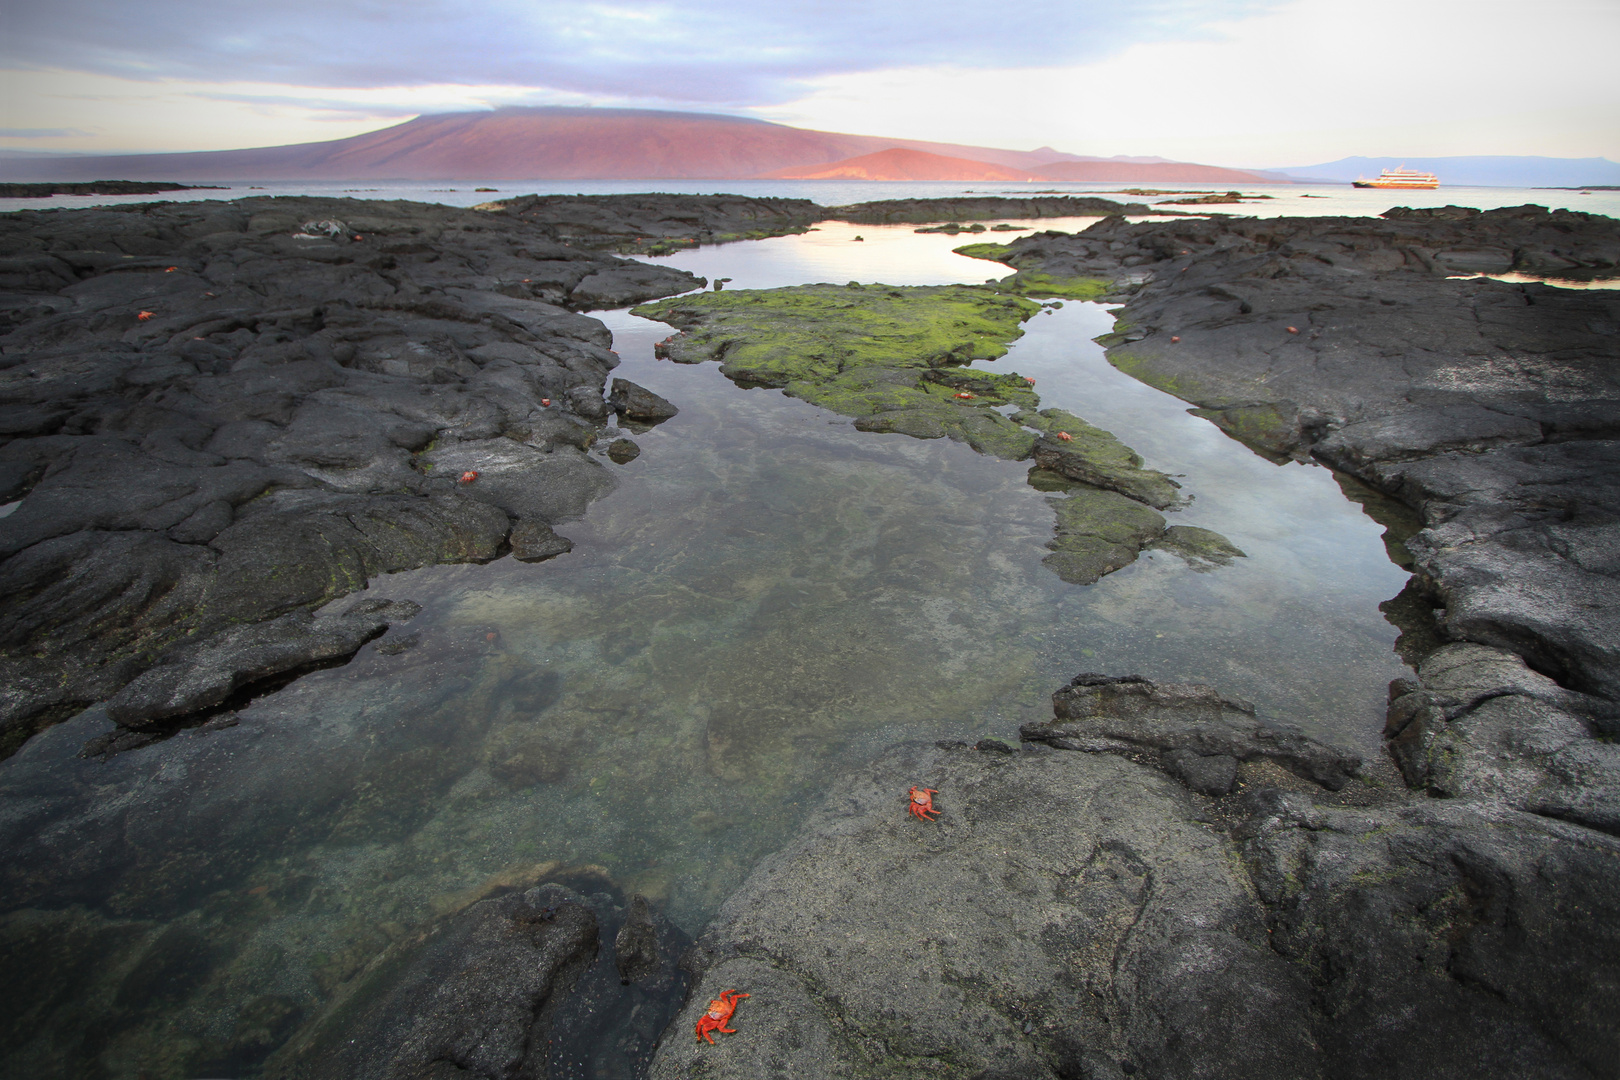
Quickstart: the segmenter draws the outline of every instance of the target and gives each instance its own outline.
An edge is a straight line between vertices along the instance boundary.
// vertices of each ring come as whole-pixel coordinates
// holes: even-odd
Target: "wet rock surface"
[[[724,195],[688,196],[669,194],[593,196],[529,195],[484,204],[481,209],[530,223],[560,243],[577,247],[652,254],[703,243],[718,243],[801,232],[827,216],[825,209],[808,200]]]
[[[1103,339],[1114,366],[1193,403],[1229,434],[1278,459],[1315,457],[1420,512],[1424,528],[1406,543],[1449,637],[1510,649],[1568,688],[1615,700],[1620,694],[1620,592],[1616,583],[1615,521],[1620,520],[1620,292],[1499,281],[1472,275],[1509,272],[1572,277],[1611,276],[1620,270],[1620,223],[1602,216],[1528,206],[1483,212],[1457,207],[1390,211],[1382,218],[1288,218],[1133,225],[1111,218],[1080,234],[1042,234],[1014,241],[1000,257],[1023,272],[1111,278],[1128,297],[1113,334]]]
[[[1441,626],[1412,678],[1391,685],[1386,738],[1395,770],[1307,738],[1211,688],[1084,674],[1055,695],[1053,721],[1023,726],[1024,749],[900,746],[838,786],[795,843],[759,868],[707,931],[687,1015],[722,988],[754,991],[720,1048],[666,1043],[654,1076],[946,1076],[1609,1077],[1620,1075],[1613,1015],[1620,958],[1620,846],[1613,546],[1618,295],[1450,276],[1494,272],[1613,274],[1620,260],[1620,227],[1605,218],[1528,208],[1484,213],[1449,207],[1364,219],[1288,219],[1133,226],[1114,218],[1076,236],[1039,234],[987,255],[1053,280],[1104,279],[1126,304],[1107,343],[1115,366],[1184,398],[1234,436],[1278,460],[1316,456],[1422,514],[1423,529],[1397,547],[1440,606]],[[1169,534],[1161,517],[1119,537],[1122,518],[1084,514],[1085,501],[1124,496],[1091,484],[1061,510],[1057,558],[1108,563],[1111,544],[1154,543],[1196,562],[1239,557],[1221,538]],[[1031,480],[1049,490],[1090,479],[1049,450]],[[937,827],[907,816],[905,790],[936,787]]]
[[[311,621],[308,611],[385,573],[441,562],[489,561],[510,545],[522,558],[548,558],[568,549],[550,527],[575,517],[614,483],[606,467],[585,454],[607,412],[604,383],[615,362],[606,328],[570,308],[626,304],[701,286],[691,275],[558,244],[551,230],[520,218],[421,204],[302,198],[5,214],[0,236],[0,498],[21,503],[0,522],[0,581],[8,600],[0,620],[0,726],[8,750],[39,727],[120,692],[108,715],[144,728],[212,706],[253,681],[347,656],[386,624],[356,616]]]
[[[1075,196],[1022,198],[983,196],[936,199],[908,199],[877,201],[831,208],[826,211],[827,218],[861,224],[923,224],[946,221],[975,221],[1153,213],[1153,209],[1141,203],[1123,204],[1113,200]]]
[[[717,1076],[1326,1077],[1614,1076],[1613,973],[1620,958],[1613,917],[1620,912],[1620,847],[1611,835],[1508,807],[1487,792],[1439,803],[1390,784],[1352,755],[1255,721],[1249,709],[1209,688],[1084,675],[1054,696],[1055,721],[1026,728],[1022,750],[987,744],[900,745],[838,784],[793,845],[763,862],[700,939],[689,1003],[654,1059],[653,1077]],[[715,1048],[683,1037],[706,1001],[731,988],[751,992]],[[905,811],[910,786],[935,788],[939,822],[919,822]]]
[[[627,902],[607,881],[587,877],[566,884],[556,881],[482,900],[449,918],[430,934],[389,951],[316,1017],[301,1027],[263,1069],[265,1077],[403,1080],[432,1077],[502,1080],[536,1077],[643,1075],[656,1039],[677,1006],[687,981],[677,962],[690,941],[637,895]]]

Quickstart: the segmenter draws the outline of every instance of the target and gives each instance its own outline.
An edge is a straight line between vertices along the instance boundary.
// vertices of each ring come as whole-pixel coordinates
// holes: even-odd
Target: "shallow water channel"
[[[1062,407],[1114,432],[1194,497],[1171,521],[1219,530],[1248,555],[1209,573],[1157,552],[1087,588],[1065,584],[1041,565],[1054,516],[1022,465],[981,456],[962,443],[856,432],[846,420],[770,390],[739,390],[712,365],[679,366],[651,357],[668,327],[608,312],[625,376],[676,402],[680,416],[634,437],[644,450],[584,519],[561,527],[576,549],[549,563],[433,567],[376,581],[373,593],[421,602],[423,613],[340,668],[314,673],[242,710],[237,727],[194,731],[100,762],[74,756],[109,724],[96,709],[48,731],[0,766],[0,837],[6,845],[1,932],[12,1075],[247,1076],[304,1019],[382,951],[495,889],[556,878],[601,880],[648,897],[685,930],[696,934],[761,856],[780,846],[839,770],[900,739],[1016,737],[1018,723],[1050,716],[1050,692],[1081,670],[1207,681],[1321,737],[1375,752],[1387,680],[1403,672],[1379,606],[1405,583],[1371,522],[1321,467],[1270,464],[1185,411],[1187,405],[1114,371],[1090,339],[1112,325],[1102,307],[1074,302],[1035,317],[1008,356],[981,367],[1035,376],[1043,407]],[[666,260],[743,289],[823,280],[926,284],[1000,277],[1002,268],[949,253],[962,240],[898,228],[830,226],[806,235],[678,254]],[[392,656],[376,646],[403,637],[416,644]]]

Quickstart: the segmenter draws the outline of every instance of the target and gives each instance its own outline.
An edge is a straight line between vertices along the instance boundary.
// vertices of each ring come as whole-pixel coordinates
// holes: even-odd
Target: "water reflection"
[[[1220,530],[1250,556],[1209,574],[1157,553],[1089,588],[1069,587],[1040,565],[1053,516],[1022,465],[981,457],[962,444],[854,432],[848,421],[772,391],[739,391],[711,365],[681,367],[651,358],[667,327],[609,312],[624,375],[678,403],[680,416],[635,437],[645,452],[618,472],[620,487],[562,530],[577,547],[552,563],[427,568],[377,581],[372,593],[422,602],[424,612],[341,668],[314,674],[245,708],[236,727],[195,731],[101,762],[73,756],[109,724],[95,710],[45,733],[0,767],[1,951],[7,958],[6,1053],[23,1074],[235,1075],[250,1071],[304,1019],[378,956],[495,889],[593,873],[648,897],[695,933],[762,855],[781,845],[833,773],[899,739],[1014,737],[1019,722],[1048,716],[1050,691],[1080,669],[1206,680],[1338,741],[1374,747],[1386,681],[1401,670],[1376,604],[1396,594],[1406,576],[1385,559],[1379,532],[1318,468],[1266,464],[1167,397],[1112,370],[1088,339],[1109,326],[1101,308],[1073,303],[1034,320],[1011,354],[988,367],[1036,376],[1044,400],[1109,428],[1197,496],[1176,521]],[[676,256],[752,285],[857,278],[983,279],[997,268],[949,254],[954,238],[864,227],[860,244],[833,231]],[[411,634],[418,644],[392,655],[376,646]]]

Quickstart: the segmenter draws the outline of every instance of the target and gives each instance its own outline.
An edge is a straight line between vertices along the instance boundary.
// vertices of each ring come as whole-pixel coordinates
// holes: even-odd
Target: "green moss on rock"
[[[1144,545],[1164,535],[1166,523],[1164,516],[1138,502],[1116,492],[1079,485],[1069,497],[1047,499],[1057,514],[1055,537],[1048,545],[1053,552],[1042,561],[1064,580],[1076,584],[1088,584],[1134,561]]]
[[[1287,461],[1300,448],[1302,439],[1297,413],[1285,414],[1277,404],[1264,403],[1223,408],[1196,408],[1188,411],[1193,415],[1210,420],[1224,432],[1274,462]]]
[[[979,286],[899,287],[851,284],[689,295],[637,307],[633,313],[673,324],[684,332],[662,345],[660,354],[683,364],[719,359],[722,372],[741,385],[773,387],[834,412],[859,419],[862,430],[899,432],[923,438],[952,437],[990,454],[1017,460],[1029,455],[1035,437],[993,410],[998,406],[1036,407],[1039,401],[1026,380],[1016,376],[966,370],[958,365],[1004,355],[1038,305]]]
[[[1082,300],[1096,300],[1114,291],[1116,286],[1110,279],[1086,277],[1058,277],[1036,271],[1021,271],[998,281],[992,287],[1004,293],[1039,298],[1056,298]],[[1005,264],[1012,250],[1010,245],[991,243],[973,243],[954,248],[954,252],[963,256]]]
[[[722,372],[741,386],[780,388],[789,395],[854,419],[857,430],[962,441],[983,453],[1009,460],[1037,459],[1030,482],[1040,490],[1069,490],[1070,497],[1051,500],[1059,520],[1046,564],[1067,581],[1084,585],[1133,561],[1144,544],[1165,534],[1165,520],[1157,511],[1177,504],[1179,486],[1165,474],[1144,468],[1142,459],[1110,433],[1060,409],[1041,410],[1031,383],[1021,376],[967,369],[968,361],[1001,356],[1039,306],[997,286],[896,287],[851,283],[693,294],[639,306],[632,313],[674,325],[682,332],[660,344],[657,354],[680,363],[720,362]],[[1001,245],[971,245],[1001,252]],[[1218,550],[1212,541],[1199,550]]]
[[[1062,410],[1050,409],[1037,412],[1021,411],[1013,417],[1018,422],[1041,431],[1044,437],[1034,446],[1033,453],[1039,467],[1079,482],[1117,492],[1158,509],[1165,509],[1177,504],[1179,485],[1164,473],[1143,468],[1141,457],[1110,433]],[[1069,435],[1069,440],[1061,440],[1060,433]]]
[[[1177,525],[1167,528],[1162,536],[1148,546],[1168,551],[1182,558],[1196,571],[1205,572],[1231,563],[1233,559],[1247,556],[1220,533],[1194,526]]]

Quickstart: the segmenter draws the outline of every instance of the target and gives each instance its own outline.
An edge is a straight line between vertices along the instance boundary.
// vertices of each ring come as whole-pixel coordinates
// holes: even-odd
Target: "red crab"
[[[969,400],[974,398],[975,394],[963,391],[965,392],[959,392],[954,396],[958,399]]]
[[[1072,441],[1072,436],[1068,433],[1064,431],[1059,431],[1056,436],[1059,440],[1067,442]]]
[[[551,400],[548,398],[541,398],[541,405],[544,407],[549,407],[551,404]]]
[[[479,474],[476,470],[467,470],[462,473],[459,479],[459,483],[468,484],[476,480]]]
[[[722,993],[717,999],[711,1000],[705,1013],[699,1020],[695,1029],[699,1040],[706,1040],[713,1046],[712,1033],[716,1031],[729,1034],[737,1033],[734,1029],[724,1026],[735,1012],[738,1000],[752,996],[732,989]]]
[[[137,313],[137,320],[141,322],[149,321],[153,317],[155,313],[151,311],[142,310]]]
[[[910,801],[908,808],[911,815],[927,820],[934,820],[926,815],[940,813],[933,807],[931,795],[937,793],[937,789],[921,789],[913,786],[909,791]]]
[[[1028,385],[1032,386],[1036,384],[1036,379],[1032,377],[1023,377]]]

